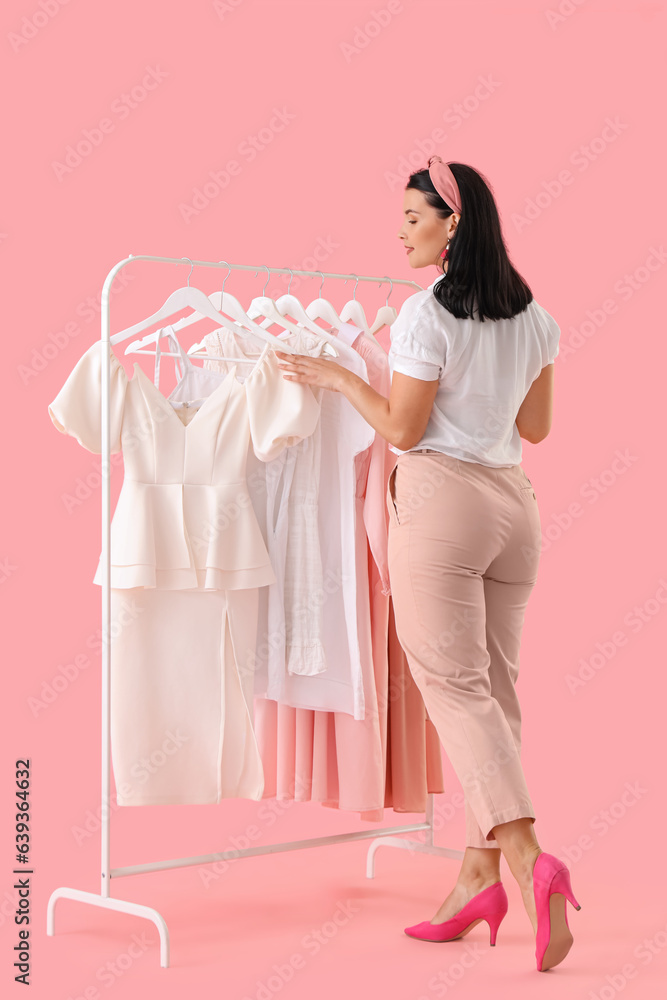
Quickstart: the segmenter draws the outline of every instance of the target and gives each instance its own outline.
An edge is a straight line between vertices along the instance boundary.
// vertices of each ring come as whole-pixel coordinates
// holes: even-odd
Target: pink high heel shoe
[[[404,929],[406,934],[425,941],[438,942],[452,941],[461,938],[484,919],[490,927],[490,944],[495,947],[498,928],[508,910],[508,898],[502,882],[498,881],[477,894],[453,918],[435,925],[428,920]]]
[[[567,919],[566,899],[578,910],[582,909],[575,898],[571,887],[569,870],[563,862],[553,855],[543,852],[537,856],[533,871],[533,888],[537,914],[536,955],[537,971],[546,971],[564,960],[574,942]]]

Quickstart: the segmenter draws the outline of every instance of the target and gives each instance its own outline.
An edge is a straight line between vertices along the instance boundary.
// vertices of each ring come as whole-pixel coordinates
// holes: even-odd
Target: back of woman
[[[532,298],[524,310],[510,318],[481,321],[475,318],[457,318],[438,301],[433,291],[437,283],[446,279],[443,274],[427,288],[412,295],[405,301],[391,330],[390,371],[428,381],[437,379],[439,384],[424,436],[410,450],[428,448],[441,451],[465,461],[501,467],[519,464],[522,459],[521,437],[515,422],[518,411],[532,384],[544,367],[552,363],[559,352],[560,329],[553,317]]]

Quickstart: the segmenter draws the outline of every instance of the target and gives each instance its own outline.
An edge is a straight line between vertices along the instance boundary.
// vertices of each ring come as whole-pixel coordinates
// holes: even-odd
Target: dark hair
[[[532,291],[511,263],[502,233],[499,213],[488,181],[474,167],[461,163],[449,163],[459,188],[462,210],[455,234],[450,240],[446,276],[437,282],[432,292],[440,304],[458,318],[496,319],[510,318],[524,310],[533,298]],[[440,196],[433,185],[427,168],[410,175],[406,189],[416,189],[423,193],[428,204],[436,209],[440,218],[447,219],[454,211]]]

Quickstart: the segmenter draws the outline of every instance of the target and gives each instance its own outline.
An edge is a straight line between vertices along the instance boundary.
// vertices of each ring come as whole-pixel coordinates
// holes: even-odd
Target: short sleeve
[[[552,318],[552,330],[551,328],[547,355],[548,359],[546,362],[547,365],[553,362],[559,353],[560,328]]]
[[[79,360],[56,397],[47,408],[53,423],[58,430],[75,438],[84,448],[95,454],[101,454],[101,353],[103,341],[96,341]],[[121,431],[124,405],[128,379],[123,367],[109,345],[110,359],[109,425],[110,431],[110,452],[115,453],[121,451]]]
[[[433,381],[439,379],[444,369],[446,350],[445,340],[441,329],[436,326],[428,316],[428,312],[424,308],[429,300],[423,293],[418,293],[406,300],[391,328],[391,342],[388,354],[390,370],[427,381]]]
[[[559,353],[559,344],[561,333],[560,328],[556,321],[543,306],[536,304],[538,321],[537,325],[540,343],[542,359],[542,368],[552,363]]]
[[[266,462],[273,460],[285,449],[310,436],[316,428],[320,415],[322,389],[315,393],[308,384],[289,381],[283,375],[278,365],[275,353],[270,350],[265,362],[253,371],[244,382],[253,450],[259,459]]]

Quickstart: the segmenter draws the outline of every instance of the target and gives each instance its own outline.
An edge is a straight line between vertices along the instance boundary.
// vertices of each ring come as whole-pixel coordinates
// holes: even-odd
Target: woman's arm
[[[391,445],[401,451],[408,450],[420,441],[426,429],[438,388],[438,380],[427,381],[395,372],[393,374],[389,399],[377,392],[359,376],[325,357],[313,358],[306,355],[288,355],[276,350],[283,377],[315,386],[341,392],[374,430]]]
[[[515,421],[521,437],[532,443],[538,443],[546,437],[551,430],[553,401],[553,380],[554,366],[553,362],[543,368],[538,376],[531,385],[520,407]]]

